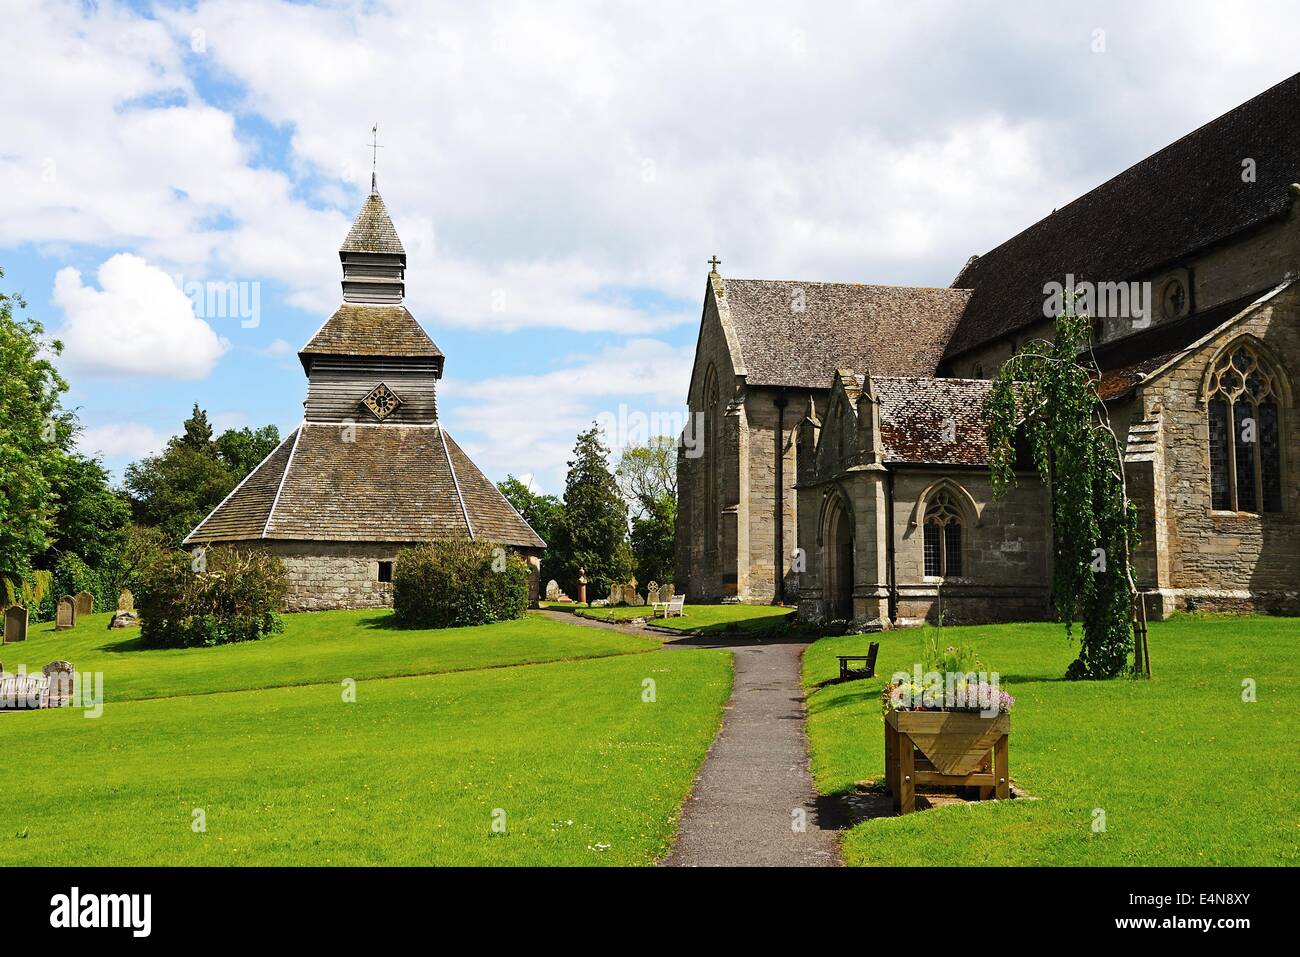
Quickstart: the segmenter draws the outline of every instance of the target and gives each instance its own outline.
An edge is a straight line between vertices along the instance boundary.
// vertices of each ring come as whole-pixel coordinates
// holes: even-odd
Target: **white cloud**
[[[576,435],[595,420],[610,421],[616,426],[606,440],[616,454],[620,445],[644,440],[646,428],[653,434],[677,434],[684,423],[684,401],[691,369],[693,347],[674,347],[654,339],[634,339],[591,356],[584,361],[534,375],[492,377],[472,382],[443,380],[438,398],[449,428],[480,468],[496,481],[526,464],[541,490],[562,492],[567,460],[571,456]]]
[[[77,447],[86,455],[101,457],[111,462],[132,461],[161,451],[170,436],[146,425],[135,423],[121,423],[88,428],[80,433],[77,440]]]
[[[95,375],[138,375],[193,379],[205,377],[228,346],[207,323],[195,316],[190,301],[166,273],[137,256],[121,252],[102,263],[97,272],[100,290],[83,284],[80,271],[67,266],[56,274],[53,301],[65,313],[65,322],[56,334],[65,344],[64,361],[81,373]]]
[[[532,326],[645,335],[698,318],[672,302],[697,299],[708,255],[721,254],[726,275],[945,284],[965,262],[1133,161],[1283,77],[1290,54],[1285,4],[1264,4],[1249,18],[1206,2],[1148,9],[1109,1],[1070,11],[1026,3],[997,18],[961,5],[865,4],[817,12],[768,1],[709,7],[667,0],[652,6],[500,3],[478,6],[400,0],[309,5],[215,0],[141,16],[122,4],[74,5],[20,0],[10,19],[24,28],[0,32],[0,86],[25,91],[6,105],[6,144],[0,152],[0,245],[83,243],[130,250],[189,279],[279,281],[293,304],[324,313],[339,301],[336,249],[366,187],[369,125],[380,121],[380,182],[410,256],[410,306],[427,323],[503,330]],[[252,133],[269,125],[289,138],[283,163]],[[212,75],[222,80],[222,105],[201,92]],[[1107,30],[1107,53],[1091,53],[1092,30]],[[943,57],[916,57],[917,49],[943,49]]]

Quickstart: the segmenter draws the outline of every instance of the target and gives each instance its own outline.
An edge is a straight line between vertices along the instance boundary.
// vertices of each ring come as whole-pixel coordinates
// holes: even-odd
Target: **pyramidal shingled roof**
[[[438,423],[429,426],[353,425],[344,443],[340,424],[303,423],[185,538],[185,545],[264,539],[303,541],[379,541],[404,543],[466,538],[508,546],[540,548],[546,545]]]
[[[305,364],[310,355],[390,356],[442,358],[443,354],[409,311],[403,305],[383,305],[343,303],[331,316],[299,353]]]
[[[382,198],[377,191],[372,191],[367,197],[359,214],[340,249],[340,253],[353,252],[398,255],[405,256],[405,252]]]

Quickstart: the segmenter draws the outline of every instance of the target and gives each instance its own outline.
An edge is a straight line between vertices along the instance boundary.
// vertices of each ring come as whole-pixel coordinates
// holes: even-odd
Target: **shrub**
[[[78,555],[69,552],[62,555],[54,566],[52,599],[55,603],[64,595],[75,595],[84,590],[94,596],[95,611],[99,612],[115,609],[117,595],[109,596],[101,575],[85,563]]]
[[[262,552],[221,547],[206,549],[201,560],[184,552],[170,552],[150,564],[141,574],[137,607],[141,617],[141,641],[150,647],[197,647],[256,640],[283,629],[280,613],[288,587],[283,562]]]
[[[442,541],[405,549],[398,554],[394,571],[394,612],[398,623],[410,627],[454,627],[476,625],[523,617],[528,603],[529,567],[522,557],[502,547],[467,541]]]

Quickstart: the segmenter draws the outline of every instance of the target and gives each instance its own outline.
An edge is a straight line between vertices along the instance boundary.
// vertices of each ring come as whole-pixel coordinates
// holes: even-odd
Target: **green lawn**
[[[103,672],[106,701],[114,701],[262,688],[368,678],[437,673],[650,651],[660,647],[656,641],[534,617],[477,628],[414,630],[393,628],[388,610],[361,610],[285,615],[285,632],[257,641],[207,649],[147,650],[140,647],[139,628],[107,630],[108,614],[86,616],[70,631],[55,632],[52,623],[34,625],[26,643],[0,646],[0,660],[11,673],[24,663],[29,672],[37,672],[52,659],[68,659],[79,672]]]
[[[862,823],[844,835],[845,859],[856,865],[1300,865],[1300,655],[1300,618],[1179,617],[1149,626],[1154,679],[1067,683],[1060,678],[1077,651],[1058,624],[1027,624],[944,629],[945,643],[971,643],[1016,699],[1011,740],[1011,771],[1016,784],[1038,800],[951,806]],[[822,793],[844,792],[858,780],[883,778],[883,752],[879,692],[891,672],[911,669],[919,655],[921,632],[903,631],[872,637],[881,643],[876,679],[825,685],[837,672],[836,654],[865,653],[868,636],[827,637],[808,648],[804,663],[814,775]],[[1243,679],[1257,684],[1257,702],[1242,702]],[[1093,831],[1098,809],[1104,813],[1105,831]]]
[[[743,631],[758,630],[775,626],[779,619],[794,616],[795,609],[780,606],[736,604],[698,605],[686,604],[684,616],[665,619],[655,617],[652,622],[657,626],[690,631],[721,632],[733,626]],[[570,606],[575,613],[584,617],[608,621],[625,621],[635,618],[650,618],[653,609],[646,607],[591,608]],[[552,605],[557,611],[565,606]]]
[[[719,725],[731,682],[730,655],[705,649],[639,654],[657,642],[542,619],[441,632],[387,630],[374,612],[290,615],[286,635],[260,643],[167,653],[103,646],[131,639],[88,620],[76,630],[3,647],[5,667],[66,656],[82,671],[105,667],[109,701],[97,719],[74,709],[0,714],[0,751],[12,782],[0,804],[0,865],[285,864],[648,864],[670,845],[680,807]],[[206,694],[238,683],[295,685]],[[367,677],[383,670],[431,672],[415,677]],[[344,701],[343,677],[356,677],[355,702]],[[192,830],[195,808],[205,812],[206,832]],[[496,810],[504,811],[505,833],[492,832]],[[643,701],[646,678],[654,680],[654,701]]]

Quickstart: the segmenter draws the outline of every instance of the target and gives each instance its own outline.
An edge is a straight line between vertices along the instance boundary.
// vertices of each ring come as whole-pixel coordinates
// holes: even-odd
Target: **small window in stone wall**
[[[391,583],[393,572],[393,561],[378,561],[377,580],[382,583]]]
[[[960,514],[952,498],[945,492],[941,492],[932,501],[927,510],[923,534],[924,574],[929,577],[961,576],[962,571],[961,523]]]

